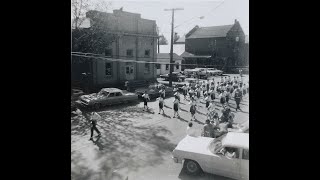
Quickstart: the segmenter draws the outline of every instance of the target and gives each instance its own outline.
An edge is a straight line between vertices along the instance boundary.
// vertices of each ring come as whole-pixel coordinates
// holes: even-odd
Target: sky
[[[190,31],[193,27],[197,25],[201,27],[234,24],[234,19],[238,20],[245,34],[249,36],[249,0],[160,0],[111,0],[99,0],[101,1],[105,1],[110,3],[108,10],[111,13],[113,9],[120,9],[122,6],[124,11],[142,14],[141,17],[145,19],[155,20],[160,32],[159,34],[163,34],[169,42],[170,41],[171,25],[171,11],[164,11],[164,9],[177,8],[184,8],[184,10],[175,11],[175,16],[174,20],[175,32],[182,36]],[[200,19],[201,15],[205,18]]]

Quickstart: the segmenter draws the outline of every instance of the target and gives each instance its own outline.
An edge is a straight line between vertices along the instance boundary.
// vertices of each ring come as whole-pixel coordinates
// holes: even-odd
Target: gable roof
[[[185,44],[173,44],[173,53],[177,53],[175,54],[180,55],[185,51]],[[168,44],[169,45],[160,45],[160,53],[170,53],[170,48],[172,47]]]
[[[185,44],[185,36],[181,37],[173,44]]]
[[[218,37],[226,37],[226,36],[229,31],[234,25],[234,24],[230,25],[217,26],[205,27],[201,27],[199,28],[188,37],[187,38],[187,39],[198,38]]]
[[[166,61],[170,60],[170,53],[158,53],[157,56],[157,61]],[[183,58],[179,56],[175,53],[173,53],[173,61],[178,60],[183,60]]]

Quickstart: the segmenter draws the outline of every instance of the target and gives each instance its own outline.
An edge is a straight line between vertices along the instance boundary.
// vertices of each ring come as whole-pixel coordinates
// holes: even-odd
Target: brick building
[[[149,80],[151,81],[156,79],[156,69],[155,64],[131,62],[125,62],[124,60],[155,62],[157,54],[157,39],[156,22],[153,20],[142,19],[140,14],[132,13],[119,10],[113,10],[113,13],[108,13],[96,11],[90,11],[86,13],[86,18],[89,19],[90,25],[85,29],[89,30],[95,26],[99,25],[105,35],[109,35],[111,39],[109,43],[101,45],[97,44],[97,48],[93,48],[94,50],[99,49],[99,52],[94,52],[99,56],[110,57],[106,59],[76,57],[72,55],[72,78],[73,82],[83,82],[82,72],[87,70],[88,74],[86,84],[93,88],[97,89],[103,87],[118,87],[124,85],[125,81],[144,80]],[[83,52],[86,53],[93,53],[93,52]],[[77,49],[77,51],[82,51]]]
[[[186,34],[185,43],[185,50],[186,52],[181,55],[185,60],[185,64],[198,64],[199,66],[216,67],[226,70],[228,67],[237,66],[244,66],[246,61],[245,60],[245,35],[241,27],[239,22],[235,19],[235,23],[230,25],[217,26],[205,27],[201,27],[195,26],[191,31]]]

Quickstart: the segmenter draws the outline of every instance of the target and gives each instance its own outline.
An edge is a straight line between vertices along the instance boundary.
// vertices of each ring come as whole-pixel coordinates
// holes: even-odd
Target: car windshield
[[[98,94],[98,96],[108,96],[109,92],[105,91],[100,91]]]
[[[224,135],[223,135],[219,137],[214,139],[210,145],[209,148],[210,151],[215,154],[215,152],[221,148],[222,144],[222,142],[224,138],[226,135],[225,133]]]

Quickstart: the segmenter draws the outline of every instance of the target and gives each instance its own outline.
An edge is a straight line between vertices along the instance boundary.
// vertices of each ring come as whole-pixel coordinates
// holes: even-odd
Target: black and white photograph
[[[71,38],[70,66],[71,85],[71,180],[78,180],[249,180],[249,0],[71,0],[71,24],[70,28]]]

